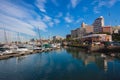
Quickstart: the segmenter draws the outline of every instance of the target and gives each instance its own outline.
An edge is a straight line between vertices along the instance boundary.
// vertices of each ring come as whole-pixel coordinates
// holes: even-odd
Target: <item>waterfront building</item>
[[[88,25],[83,22],[81,25],[81,27],[71,31],[71,37],[75,39],[81,39],[82,37],[83,36],[90,33],[93,33],[93,26]]]
[[[66,39],[70,39],[71,38],[71,34],[67,34],[66,37]]]
[[[120,26],[115,26],[117,27],[112,27],[113,29],[113,33],[120,34]]]
[[[85,33],[85,29],[83,28],[78,28],[76,29],[71,31],[71,37],[74,39],[82,38],[82,37]]]
[[[103,33],[107,33],[112,34],[113,32],[113,31],[112,27],[108,26],[104,26],[106,27],[102,27],[102,31]]]
[[[83,27],[84,29],[86,25],[83,21],[81,24],[82,29]]]
[[[95,20],[93,24],[94,33],[97,33],[102,32],[102,28],[104,25],[104,18],[105,17],[101,16]]]
[[[71,36],[72,38],[76,38],[77,36],[77,30],[71,30]]]
[[[86,23],[82,22],[81,27],[82,28],[86,29],[85,30],[85,32],[86,34],[93,33],[93,26],[85,24]]]
[[[103,34],[91,34],[89,35],[83,36],[82,40],[85,41],[89,41],[93,42],[96,41],[94,42],[105,41],[112,41],[112,36],[111,35]]]
[[[93,26],[87,25],[86,24],[85,29],[86,34],[93,33]]]
[[[116,33],[120,33],[120,27],[114,27],[108,26],[104,26],[104,18],[105,17],[101,16],[95,20],[93,24],[94,25],[88,25],[83,22],[82,21],[81,27],[71,31],[71,38],[76,39],[81,39],[85,36],[92,35],[96,35],[96,33],[99,35],[103,35],[100,33],[104,33],[105,34],[106,33],[113,34],[113,32]],[[107,39],[103,41],[112,41],[112,40],[111,36],[107,35],[106,36],[105,38]],[[97,36],[100,37],[102,36]]]
[[[64,37],[58,36],[53,36],[53,40],[62,40],[63,38]]]

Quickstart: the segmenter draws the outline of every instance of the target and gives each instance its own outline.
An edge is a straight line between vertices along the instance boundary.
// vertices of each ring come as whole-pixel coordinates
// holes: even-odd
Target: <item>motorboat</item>
[[[27,52],[29,50],[25,47],[18,47],[17,50],[19,52],[23,52],[21,51]]]

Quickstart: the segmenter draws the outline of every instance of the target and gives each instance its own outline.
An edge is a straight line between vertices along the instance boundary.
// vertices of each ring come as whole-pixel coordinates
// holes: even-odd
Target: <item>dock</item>
[[[51,51],[56,49],[58,48],[48,48],[50,49],[40,50],[34,50],[31,52],[32,51],[28,52],[19,52],[6,54],[0,55],[0,60],[4,59],[8,59],[9,58],[22,56],[27,55],[39,53],[44,52]]]

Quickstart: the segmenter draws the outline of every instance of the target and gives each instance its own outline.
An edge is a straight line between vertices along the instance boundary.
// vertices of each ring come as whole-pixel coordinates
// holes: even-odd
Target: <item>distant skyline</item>
[[[120,25],[120,0],[0,0],[0,41],[3,41],[4,35],[3,27],[4,29],[5,27],[7,34],[7,36],[12,38],[10,40],[17,39],[17,33],[19,32],[21,37],[24,39],[29,39],[34,37],[37,38],[38,36],[38,26],[40,30],[41,37],[48,38],[51,36],[58,35],[65,37],[66,34],[70,33],[71,30],[76,28],[79,27],[80,27],[81,23],[84,22],[89,25],[93,25],[92,24],[96,18],[100,17],[98,16],[103,16],[105,20],[105,24],[106,26],[109,25],[115,26],[116,25]]]

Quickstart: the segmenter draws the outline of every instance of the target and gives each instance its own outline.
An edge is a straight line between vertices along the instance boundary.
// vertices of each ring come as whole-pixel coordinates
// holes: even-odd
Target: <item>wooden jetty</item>
[[[32,51],[28,52],[30,51],[26,52],[19,52],[6,54],[0,55],[0,60],[5,59],[12,58],[13,57],[17,57],[25,55],[36,54],[37,53],[49,51],[54,50],[51,48],[43,50],[35,50],[31,52]],[[57,49],[57,48],[56,47],[56,49]]]

